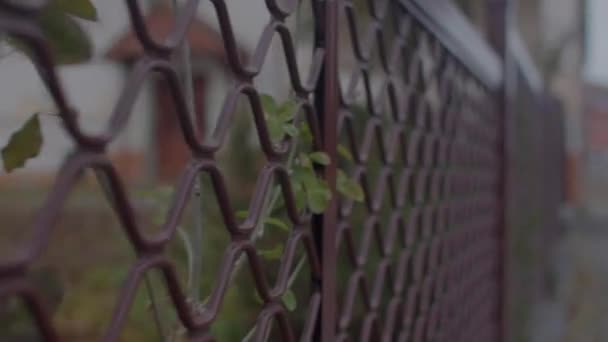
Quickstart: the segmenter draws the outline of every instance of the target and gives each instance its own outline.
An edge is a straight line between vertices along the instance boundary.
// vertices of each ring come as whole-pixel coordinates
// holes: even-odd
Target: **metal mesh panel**
[[[63,163],[42,209],[35,214],[34,238],[9,260],[0,263],[0,299],[21,298],[45,340],[59,340],[61,335],[36,288],[27,280],[28,268],[46,250],[61,208],[84,170],[93,169],[102,175],[110,192],[109,200],[137,257],[119,293],[104,340],[117,341],[144,275],[153,270],[161,271],[173,307],[192,341],[214,340],[210,330],[217,318],[240,257],[245,256],[244,268],[253,275],[253,287],[262,301],[257,318],[254,340],[266,340],[272,323],[277,326],[279,340],[499,341],[500,321],[501,211],[505,209],[500,195],[502,109],[493,90],[454,49],[454,45],[474,56],[476,47],[458,46],[464,42],[449,41],[429,28],[425,13],[412,13],[403,1],[310,0],[313,9],[315,40],[310,74],[300,75],[294,40],[284,21],[297,12],[298,0],[265,0],[270,18],[250,58],[246,59],[239,53],[226,0],[211,0],[221,31],[228,65],[236,80],[229,90],[218,123],[203,143],[190,116],[176,66],[171,62],[196,15],[200,0],[187,0],[179,10],[175,26],[165,42],[156,42],[145,27],[142,9],[135,0],[126,1],[132,27],[145,53],[136,60],[103,134],[91,135],[82,131],[76,110],[68,102],[55,64],[35,16],[44,2],[0,0],[0,32],[16,37],[32,50],[32,59],[50,93],[75,150]],[[158,72],[167,82],[185,144],[193,155],[175,185],[175,194],[162,229],[152,236],[145,234],[124,183],[109,158],[106,147],[123,131],[145,77]],[[332,164],[320,171],[332,186],[342,187],[343,172],[361,183],[366,198],[362,204],[337,196],[323,216],[298,211],[286,160],[294,142],[288,138],[276,145],[271,139],[256,83],[274,37],[279,37],[289,73],[289,83],[296,100],[296,120],[305,120],[311,129],[314,150],[338,151]],[[211,294],[205,302],[192,305],[165,250],[175,236],[179,220],[200,174],[209,175],[229,240]],[[247,97],[265,160],[251,196],[247,218],[240,222],[227,189],[227,179],[216,158],[230,131],[238,97]],[[264,212],[264,206],[274,183],[280,184],[289,219],[290,231],[273,284],[267,279],[265,266],[251,237]],[[305,250],[311,289],[297,313],[305,318],[302,326],[294,328],[282,300],[296,259],[296,248]]]
[[[324,49],[316,49],[309,75],[301,78],[298,71],[293,39],[284,20],[294,12],[296,2],[292,1],[287,5],[274,1],[266,2],[271,17],[262,34],[252,58],[245,60],[239,55],[225,1],[212,1],[220,25],[230,68],[238,80],[231,88],[209,143],[201,142],[189,115],[178,73],[171,61],[197,12],[199,0],[189,0],[178,9],[176,24],[165,42],[155,42],[144,23],[143,11],[137,1],[126,1],[132,25],[145,52],[135,63],[105,131],[97,136],[86,135],[80,127],[77,114],[67,100],[47,45],[36,21],[37,6],[4,1],[0,3],[0,30],[21,40],[33,50],[33,60],[52,95],[65,127],[76,147],[76,151],[65,160],[45,205],[37,215],[34,238],[11,260],[0,265],[0,292],[3,298],[17,296],[23,298],[46,340],[57,340],[60,333],[54,329],[50,316],[32,285],[25,278],[26,269],[45,249],[53,230],[53,225],[68,194],[85,169],[94,168],[103,174],[111,190],[112,205],[119,217],[123,228],[138,256],[121,291],[104,339],[117,340],[144,274],[154,269],[160,270],[179,318],[194,340],[212,339],[206,334],[222,307],[222,301],[239,256],[246,255],[245,267],[251,270],[257,291],[264,304],[258,318],[255,339],[262,339],[275,319],[278,323],[282,341],[298,339],[287,318],[288,312],[281,302],[296,256],[297,246],[304,246],[312,278],[318,278],[320,273],[319,257],[311,233],[310,214],[297,212],[285,164],[285,158],[291,147],[289,139],[278,145],[271,142],[259,95],[254,85],[256,77],[260,72],[273,37],[280,37],[290,73],[292,89],[297,101],[296,116],[308,121],[316,149],[320,146],[321,138],[311,94],[315,88],[324,56]],[[126,121],[132,114],[133,103],[147,75],[158,72],[167,80],[185,142],[192,153],[192,157],[178,182],[170,210],[161,231],[150,237],[145,235],[121,179],[106,155],[106,148],[125,127]],[[194,187],[197,174],[209,175],[231,241],[226,249],[213,291],[205,303],[194,306],[189,303],[183,285],[179,283],[174,267],[163,251],[175,235],[180,216]],[[245,94],[251,106],[257,131],[267,162],[258,177],[247,218],[242,222],[237,219],[227,191],[224,177],[215,160],[214,153],[221,148],[228,133],[236,102],[241,94]],[[287,241],[275,283],[270,283],[264,276],[262,262],[250,237],[263,211],[263,204],[275,180],[283,188],[282,194],[290,215],[292,231]],[[317,289],[310,294],[308,302],[300,306],[307,313],[301,337],[306,341],[312,337],[320,304],[320,294]],[[317,9],[319,1],[313,1],[313,8]]]
[[[347,79],[340,111],[339,127],[343,145],[349,149],[353,157],[352,174],[362,182],[366,193],[365,205],[361,207],[342,199],[338,231],[338,247],[345,261],[338,267],[350,270],[340,287],[339,340],[466,341],[497,341],[498,278],[497,181],[499,161],[497,140],[499,118],[491,95],[461,63],[415,18],[401,7],[374,2],[362,9],[345,0],[342,9],[348,21],[348,32],[353,39],[352,50],[342,50],[342,56],[354,55],[354,67],[342,70],[342,79]]]

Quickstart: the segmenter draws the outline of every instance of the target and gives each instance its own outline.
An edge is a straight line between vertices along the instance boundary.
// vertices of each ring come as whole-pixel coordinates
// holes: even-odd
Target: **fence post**
[[[501,59],[503,72],[503,82],[495,94],[499,120],[498,134],[500,135],[497,150],[499,157],[499,185],[497,191],[498,214],[498,232],[499,236],[497,249],[499,254],[498,289],[500,296],[497,317],[499,340],[505,342],[510,340],[510,305],[511,297],[509,292],[510,284],[510,239],[508,218],[510,179],[509,175],[510,145],[509,141],[510,135],[510,120],[509,99],[513,93],[511,70],[512,60],[509,53],[509,33],[512,23],[513,0],[488,0],[486,11],[486,17],[489,42]]]
[[[315,13],[317,21],[315,31],[315,46],[325,49],[325,56],[320,78],[315,91],[315,105],[321,128],[323,139],[323,150],[330,156],[331,164],[324,168],[323,175],[333,193],[335,194],[337,150],[337,122],[339,103],[338,66],[337,62],[338,50],[337,44],[338,36],[338,0],[328,0],[319,3],[319,13]],[[337,228],[337,201],[334,195],[329,205],[323,214],[315,217],[314,232],[316,244],[320,252],[322,272],[321,279],[315,280],[321,291],[321,306],[318,318],[315,337],[316,341],[330,342],[335,340],[337,322],[336,265],[337,259],[336,236]]]

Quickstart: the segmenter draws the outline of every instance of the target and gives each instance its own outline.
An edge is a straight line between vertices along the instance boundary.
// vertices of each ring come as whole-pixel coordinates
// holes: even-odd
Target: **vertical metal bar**
[[[323,149],[331,158],[331,164],[324,168],[323,175],[333,193],[336,194],[337,119],[339,99],[337,57],[338,53],[337,43],[338,35],[337,17],[338,13],[338,0],[327,0],[318,8],[320,13],[316,13],[315,44],[325,49],[325,59],[321,77],[315,92],[315,104],[320,121],[323,138]],[[328,342],[335,340],[337,312],[336,279],[336,262],[337,258],[336,239],[337,213],[337,199],[335,195],[323,215],[315,217],[315,237],[318,248],[321,252],[322,264],[321,279],[318,280],[322,296],[322,304],[315,339],[319,341]]]
[[[512,0],[489,0],[486,17],[490,43],[502,59],[504,76],[502,85],[495,94],[496,102],[496,108],[499,112],[499,124],[498,131],[499,137],[497,149],[500,161],[498,170],[499,184],[497,191],[498,215],[498,232],[499,236],[497,249],[499,254],[498,288],[500,297],[498,303],[499,307],[497,311],[498,337],[501,341],[510,341],[510,307],[511,297],[509,292],[510,284],[510,239],[508,219],[510,183],[509,169],[510,151],[510,120],[509,99],[513,97],[512,66],[508,45],[508,38],[511,22]]]

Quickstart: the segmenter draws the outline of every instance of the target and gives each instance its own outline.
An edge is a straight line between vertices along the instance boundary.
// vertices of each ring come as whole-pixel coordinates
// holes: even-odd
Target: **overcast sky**
[[[588,34],[587,61],[585,73],[589,79],[596,82],[600,82],[604,84],[608,84],[608,11],[608,0],[588,0]]]

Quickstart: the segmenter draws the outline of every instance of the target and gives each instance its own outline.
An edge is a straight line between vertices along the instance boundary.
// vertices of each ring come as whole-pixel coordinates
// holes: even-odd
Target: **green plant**
[[[260,95],[269,132],[273,143],[280,144],[287,136],[292,139],[291,150],[286,164],[299,211],[315,214],[322,214],[333,196],[326,181],[319,176],[318,170],[329,165],[333,162],[327,154],[313,149],[313,138],[306,122],[296,120],[296,102],[292,100],[279,103],[271,95]],[[84,62],[90,58],[92,49],[89,39],[78,23],[77,19],[97,21],[97,13],[90,0],[51,0],[48,6],[42,10],[38,19],[57,64],[71,64]],[[252,236],[252,242],[256,244],[260,256],[269,262],[277,263],[283,253],[285,238],[290,231],[280,186],[275,186],[267,198],[260,223]],[[5,169],[9,172],[24,166],[28,160],[37,156],[43,144],[43,138],[40,128],[40,113],[35,113],[15,132],[1,151]],[[179,326],[178,318],[163,305],[167,299],[164,291],[157,291],[155,282],[147,275],[143,281],[148,298],[148,308],[152,312],[159,335],[166,341],[176,341],[185,333]],[[183,248],[187,266],[187,293],[195,294],[200,284],[196,279],[201,270],[197,260],[200,256],[200,240],[185,227],[179,227],[177,232]],[[164,220],[164,210],[168,207],[172,193],[166,187],[140,194],[141,198],[150,199],[154,202],[151,220],[158,226]],[[345,171],[340,169],[337,174],[337,191],[346,198],[356,201],[363,201],[365,195],[358,182],[350,178]],[[302,255],[289,278],[288,287],[282,298],[285,307],[293,312],[298,306],[295,284],[306,263],[305,256]],[[29,46],[12,37],[3,37],[2,42],[35,61]],[[109,200],[114,200],[102,173],[98,173],[97,177]],[[343,159],[352,161],[352,157],[345,147],[338,145],[338,152]],[[194,295],[190,299],[193,309],[205,302]],[[237,212],[238,217],[248,216],[247,212]],[[234,280],[241,272],[241,266],[234,273]],[[237,266],[243,263],[242,257]],[[253,330],[246,336],[252,336]]]
[[[97,21],[97,10],[89,0],[51,0],[41,11],[36,18],[56,63],[60,65],[81,63],[91,58],[92,46],[88,37],[75,18],[91,21]],[[33,113],[20,128],[13,132],[8,141],[0,150],[5,172],[11,172],[24,166],[28,160],[39,155],[44,141],[40,125],[40,113]],[[0,46],[7,46],[12,49],[8,54],[18,52],[35,61],[34,57],[28,45],[11,36],[0,35]],[[57,286],[56,291],[62,292],[59,282],[49,280],[54,275],[46,272],[43,291]],[[6,328],[0,329],[0,335],[4,336],[12,327],[24,323],[23,316],[14,322],[7,321]],[[34,66],[38,66],[34,61]]]
[[[332,194],[326,181],[319,176],[318,168],[329,166],[333,162],[326,153],[313,150],[313,137],[306,122],[296,118],[297,104],[292,100],[278,102],[271,95],[264,94],[260,96],[267,125],[272,142],[278,144],[283,143],[288,136],[291,140],[290,151],[285,164],[290,180],[297,207],[300,213],[322,214],[332,198]],[[251,236],[251,240],[256,246],[259,256],[271,264],[279,262],[285,248],[284,242],[290,231],[290,227],[280,185],[275,185],[266,198],[259,223]],[[336,189],[344,198],[360,202],[364,201],[364,193],[358,181],[349,177],[344,170],[338,169]],[[188,285],[187,293],[196,293],[197,289],[193,289],[192,277],[195,272],[193,256],[193,239],[188,229],[179,226],[178,234],[184,248],[186,257]],[[293,287],[306,262],[306,255],[301,255],[289,278],[288,287],[282,298],[285,308],[293,312],[299,305]],[[156,224],[162,223],[164,209],[168,207],[170,200],[169,191],[163,187],[153,191],[144,193],[143,197],[155,203],[153,218]],[[237,262],[235,270],[232,275],[231,283],[235,283],[242,272],[245,259],[243,255]],[[148,285],[152,310],[158,310],[159,306],[152,304],[159,301],[155,290]],[[338,150],[343,159],[352,161],[352,157],[345,147],[339,146]],[[207,301],[206,297],[199,302],[190,297],[191,303],[195,309]],[[237,218],[244,219],[250,215],[247,211],[236,211]],[[166,328],[157,322],[159,331],[166,331]],[[248,340],[254,334],[252,329],[244,340]],[[261,300],[254,292],[253,296],[261,305]],[[160,313],[153,314],[159,317],[164,315]],[[174,337],[165,337],[167,341]]]
[[[87,61],[92,56],[92,45],[89,38],[80,25],[76,18],[89,21],[97,21],[97,10],[89,0],[51,0],[47,6],[42,9],[37,19],[56,63],[60,65],[81,63]],[[7,144],[1,150],[2,159],[4,163],[4,169],[8,172],[23,167],[28,160],[35,157],[39,154],[43,144],[43,140],[39,120],[39,113],[33,113],[23,126],[13,133]],[[11,36],[0,37],[0,44],[5,44],[9,46],[15,51],[23,54],[32,60],[36,59],[33,55],[28,45]]]

